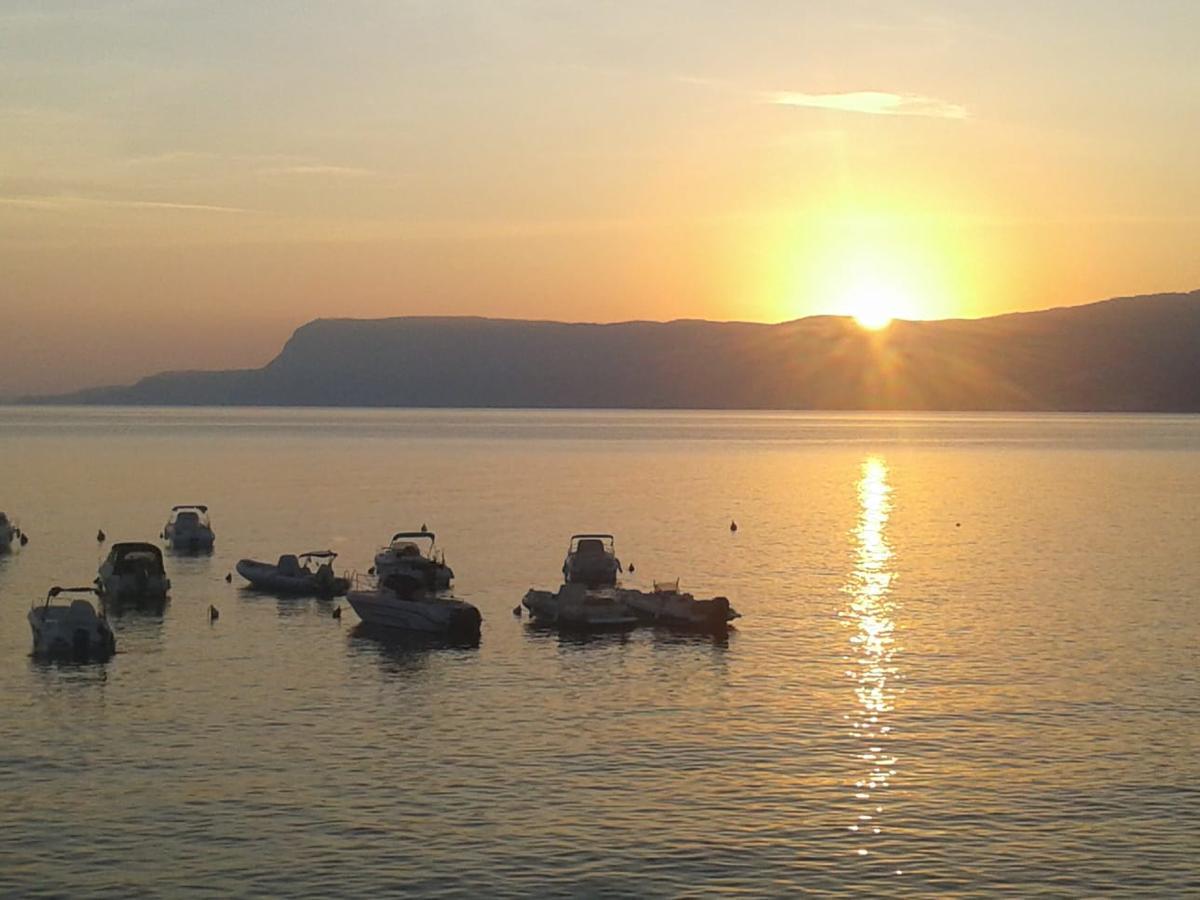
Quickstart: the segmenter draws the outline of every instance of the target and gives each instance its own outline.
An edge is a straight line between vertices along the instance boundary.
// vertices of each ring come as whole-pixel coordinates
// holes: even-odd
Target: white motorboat
[[[153,544],[138,542],[121,542],[113,545],[108,555],[100,567],[96,583],[103,598],[117,601],[130,600],[161,600],[166,598],[171,583],[164,570],[162,551]]]
[[[68,604],[51,604],[52,600],[63,594],[96,594],[96,589],[91,587],[65,588],[55,586],[50,589],[44,602],[34,604],[28,613],[33,639],[33,655],[38,658],[83,661],[104,661],[115,653],[115,636],[103,614],[98,612],[89,600],[77,597]]]
[[[419,580],[407,575],[393,575],[386,578],[373,590],[357,589],[346,593],[347,601],[365,624],[426,634],[437,634],[476,639],[480,634],[482,618],[477,608],[468,602],[426,590]]]
[[[590,587],[614,586],[621,571],[621,565],[615,554],[614,536],[610,534],[577,534],[572,536],[562,569],[564,580],[567,584],[581,584]]]
[[[20,529],[4,512],[0,511],[0,553],[11,550],[13,543],[18,542],[22,547],[29,541]]]
[[[655,582],[652,593],[630,589],[617,590],[617,595],[621,600],[639,620],[653,624],[680,628],[709,631],[726,629],[733,619],[739,618],[740,614],[733,610],[727,598],[720,596],[709,599],[697,599],[689,593],[680,593],[677,580],[673,582]]]
[[[375,572],[380,582],[391,575],[405,575],[415,578],[428,590],[447,590],[454,576],[452,569],[445,564],[444,556],[436,548],[436,537],[431,531],[415,532],[399,532],[393,535],[388,545],[377,552],[374,559]]]
[[[564,585],[556,592],[530,589],[521,602],[528,609],[535,624],[551,625],[566,628],[589,629],[624,629],[633,628],[639,620],[614,590],[589,590],[586,585],[573,583]]]
[[[178,551],[209,551],[213,548],[215,537],[208,514],[208,507],[204,505],[177,505],[172,508],[170,516],[162,532],[162,538],[171,549]]]

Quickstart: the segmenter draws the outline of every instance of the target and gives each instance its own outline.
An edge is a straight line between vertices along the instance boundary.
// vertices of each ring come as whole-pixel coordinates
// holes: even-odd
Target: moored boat
[[[309,596],[330,597],[345,594],[351,585],[348,578],[336,575],[333,569],[333,561],[338,557],[334,551],[313,551],[299,555],[287,554],[280,556],[277,563],[273,564],[251,559],[241,559],[236,565],[237,572],[250,583],[253,588],[270,593]]]
[[[34,656],[43,659],[64,659],[84,662],[106,660],[115,653],[115,636],[104,615],[98,612],[89,600],[77,596],[68,604],[52,604],[52,600],[63,594],[97,594],[94,587],[65,588],[56,586],[50,589],[44,602],[35,603],[28,612],[28,619],[32,631]]]
[[[215,537],[208,514],[208,507],[204,505],[178,505],[172,507],[171,513],[162,533],[162,538],[171,549],[178,551],[208,551],[213,549]]]
[[[529,612],[535,624],[577,629],[627,629],[636,626],[638,619],[613,590],[589,590],[584,584],[565,584],[556,592],[530,589],[521,602]]]
[[[413,577],[429,590],[447,590],[454,576],[453,570],[445,563],[444,555],[437,550],[435,534],[428,531],[415,532],[399,532],[393,535],[388,545],[377,552],[374,559],[375,572],[380,582],[393,575],[403,575]],[[427,547],[421,547],[427,542]]]
[[[23,546],[27,540],[18,526],[12,521],[8,517],[4,512],[0,511],[0,553],[8,552],[11,548],[15,541]]]
[[[615,554],[615,540],[613,535],[600,533],[572,535],[562,569],[565,584],[581,584],[590,587],[610,587],[616,584],[617,576],[621,571],[621,565]]]
[[[170,588],[170,581],[164,569],[162,551],[153,544],[141,542],[121,542],[113,544],[108,555],[101,565],[95,582],[102,597],[117,600],[157,600],[165,598]]]
[[[727,628],[730,622],[740,616],[730,605],[729,600],[722,595],[709,599],[697,599],[689,593],[680,593],[676,581],[669,583],[655,583],[653,592],[628,589],[617,590],[617,595],[631,612],[641,621],[658,625],[697,630],[719,630]]]
[[[477,608],[469,602],[427,590],[422,582],[410,575],[391,575],[382,580],[375,589],[350,590],[346,596],[348,603],[363,622],[369,625],[427,634],[440,634],[468,638],[479,637],[482,618]]]

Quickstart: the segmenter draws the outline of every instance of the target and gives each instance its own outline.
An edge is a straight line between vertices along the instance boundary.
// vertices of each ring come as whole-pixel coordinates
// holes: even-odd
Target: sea
[[[1200,896],[1200,416],[698,412],[83,408],[0,408],[0,505],[30,538],[0,560],[0,895],[7,897],[217,897]],[[236,560],[331,548],[338,568],[363,574],[392,533],[428,527],[455,573],[455,594],[477,605],[485,621],[478,646],[448,645],[364,631],[344,600],[282,599],[251,592],[234,572]],[[165,610],[113,615],[119,653],[103,665],[34,661],[26,613],[54,585],[89,585],[112,540],[157,540],[172,504],[207,503],[218,540],[211,556],[166,555],[173,590]],[[583,636],[536,629],[514,611],[528,587],[555,588],[572,532],[613,532],[628,585],[675,579],[696,596],[726,595],[741,616],[726,635],[696,635],[661,629]]]

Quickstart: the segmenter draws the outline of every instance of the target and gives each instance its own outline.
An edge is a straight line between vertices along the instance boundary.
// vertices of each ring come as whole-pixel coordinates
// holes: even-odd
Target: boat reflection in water
[[[855,821],[847,827],[856,835],[854,851],[857,856],[868,856],[883,827],[886,793],[896,773],[896,759],[889,749],[892,728],[889,723],[900,676],[895,657],[898,651],[895,641],[897,604],[892,596],[893,552],[887,538],[887,526],[892,506],[887,466],[882,458],[871,456],[863,462],[858,483],[859,517],[855,532],[855,565],[845,589],[850,601],[838,615],[851,631],[848,677],[853,680],[856,703],[846,718],[851,723],[860,775],[854,783]]]
[[[360,621],[349,629],[348,636],[351,647],[357,651],[367,651],[394,658],[419,657],[432,651],[444,650],[476,651],[482,642],[479,635],[430,634],[406,631],[372,624]]]

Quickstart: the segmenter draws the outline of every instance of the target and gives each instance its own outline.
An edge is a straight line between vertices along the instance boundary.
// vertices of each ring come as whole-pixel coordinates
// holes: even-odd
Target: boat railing
[[[377,585],[377,580],[375,576],[367,573],[356,570],[350,570],[344,573],[344,577],[348,580],[351,590],[358,591],[367,591],[375,589]]]

